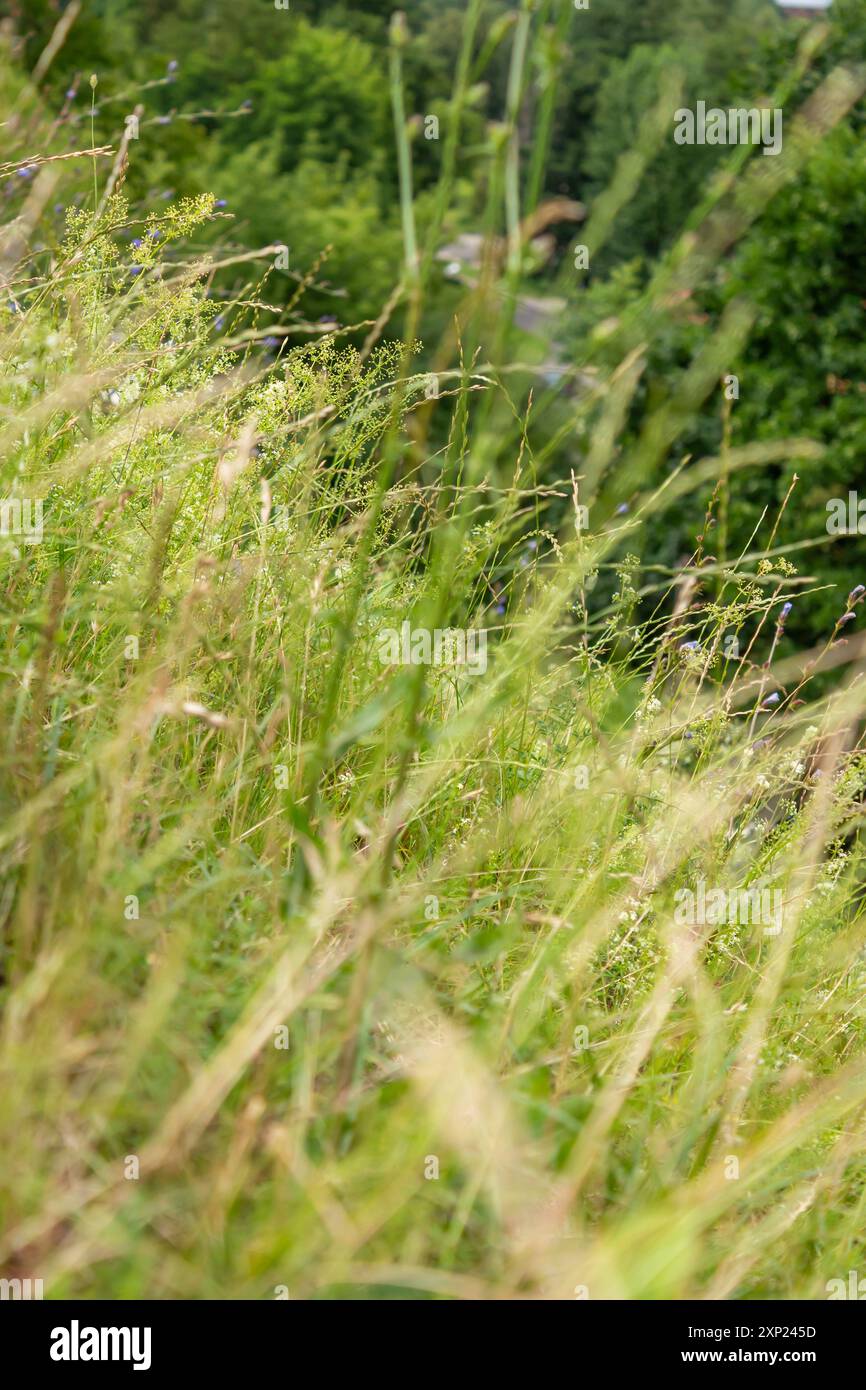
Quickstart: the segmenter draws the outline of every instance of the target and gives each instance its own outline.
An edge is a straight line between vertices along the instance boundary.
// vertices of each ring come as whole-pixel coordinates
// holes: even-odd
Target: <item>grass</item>
[[[749,329],[747,305],[720,325],[711,353],[675,382],[631,453],[618,449],[647,334],[664,331],[666,296],[699,279],[822,134],[805,130],[781,159],[712,197],[623,327],[623,365],[567,398],[571,428],[590,422],[591,446],[577,476],[556,451],[535,450],[535,421],[553,398],[537,385],[531,400],[507,315],[523,242],[514,128],[531,37],[517,25],[505,136],[491,154],[490,219],[505,213],[507,264],[491,254],[453,329],[433,354],[438,396],[415,347],[438,220],[415,242],[409,141],[398,118],[408,265],[389,312],[406,307],[402,342],[388,321],[300,346],[260,352],[268,256],[215,324],[212,265],[189,241],[214,215],[212,199],[130,210],[121,187],[70,215],[62,243],[30,248],[57,171],[33,158],[44,129],[34,93],[15,88],[30,144],[8,157],[33,169],[4,242],[0,451],[5,496],[44,499],[44,540],[2,539],[2,1031],[0,1035],[0,1273],[43,1278],[49,1298],[818,1298],[862,1258],[865,1084],[861,1042],[866,978],[860,825],[866,766],[860,730],[862,675],[840,625],[814,652],[795,652],[785,634],[785,603],[807,602],[812,583],[791,564],[781,516],[763,519],[745,553],[721,564],[698,538],[688,564],[668,575],[639,558],[643,521],[691,488],[706,494],[709,524],[743,468],[811,452],[809,441],[778,441],[680,465],[660,489],[647,482],[691,413],[714,397],[730,345]],[[411,627],[485,632],[487,667],[383,663],[382,633]],[[759,922],[683,922],[683,892],[761,887],[783,895],[782,931]],[[830,125],[854,98],[837,74],[820,109]],[[606,201],[583,238],[594,247],[612,215]],[[613,181],[620,203],[636,177],[633,160]],[[466,96],[468,61],[457,78],[456,111]],[[391,79],[400,84],[398,25]]]

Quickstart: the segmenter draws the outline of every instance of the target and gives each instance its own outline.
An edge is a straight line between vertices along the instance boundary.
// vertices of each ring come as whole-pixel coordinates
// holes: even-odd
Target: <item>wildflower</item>
[[[849,593],[847,601],[849,607],[861,597],[866,591],[866,586],[859,584]]]
[[[218,208],[223,208],[227,206],[227,199],[216,199],[214,206]]]
[[[847,623],[852,620],[856,619],[856,615],[853,611],[849,611],[842,616],[837,622],[836,626],[839,627]]]
[[[629,503],[623,502],[617,506],[616,511],[616,515],[624,515],[628,513],[629,509]]]
[[[73,86],[66,90],[65,96],[66,100],[74,100],[77,94],[76,90]]]
[[[765,698],[765,699],[762,703],[762,708],[766,709],[766,708],[771,707],[778,703],[781,697],[778,692],[773,692]]]
[[[793,606],[791,602],[786,602],[783,606],[779,618],[779,627],[783,624],[792,610]]]
[[[174,59],[168,61],[167,68],[167,72],[172,73],[176,72],[178,68],[178,61]]]
[[[695,639],[681,644],[679,649],[682,651],[700,651],[700,645]]]

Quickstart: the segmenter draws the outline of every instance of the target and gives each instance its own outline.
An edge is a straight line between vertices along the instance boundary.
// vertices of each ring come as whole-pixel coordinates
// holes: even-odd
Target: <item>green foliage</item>
[[[16,116],[4,123],[0,409],[0,665],[0,1006],[0,1272],[37,1265],[50,1296],[172,1298],[371,1297],[390,1289],[436,1297],[675,1299],[824,1297],[828,1282],[856,1265],[862,1236],[865,950],[861,825],[866,769],[854,641],[865,602],[837,555],[797,554],[827,489],[856,466],[860,443],[863,160],[856,113],[829,110],[829,132],[778,187],[735,168],[697,197],[676,239],[672,147],[657,154],[672,206],[640,242],[641,184],[625,188],[623,233],[598,197],[585,231],[610,230],[610,274],[579,281],[545,233],[573,236],[575,209],[537,209],[539,226],[521,227],[529,136],[555,69],[548,5],[475,37],[494,65],[489,91],[465,93],[472,149],[457,149],[452,182],[423,188],[397,205],[390,157],[365,137],[384,119],[384,6],[328,7],[322,26],[288,20],[310,59],[357,58],[356,129],[343,119],[351,74],[308,73],[309,123],[284,13],[219,1],[201,21],[198,68],[159,77],[155,100],[237,98],[268,64],[295,86],[283,112],[272,88],[229,130],[213,115],[146,126],[129,168],[73,148],[90,130],[81,102],[64,116],[14,73],[0,77]],[[576,109],[599,94],[600,123],[581,153],[599,178],[614,156],[617,101],[626,103],[630,142],[671,53],[716,24],[701,72],[720,71],[727,5],[653,3],[636,10],[612,3],[569,17],[600,41],[565,84]],[[191,56],[197,5],[105,0],[103,18]],[[486,237],[443,289],[437,264],[405,267],[398,213],[428,251],[480,224]],[[459,46],[451,9],[438,46],[407,61],[419,107]],[[100,75],[97,140],[124,101],[119,73]],[[509,130],[483,128],[506,84],[527,96]],[[17,524],[23,502],[44,504],[44,535]],[[553,316],[527,300],[546,285],[569,302]],[[412,634],[431,640],[430,658],[395,658]],[[293,250],[288,269],[255,248],[279,241]],[[794,82],[799,100],[823,77],[811,68]],[[742,4],[730,23],[747,25],[767,7]],[[145,80],[152,48],[129,60]],[[795,42],[779,29],[778,68]],[[556,125],[553,168],[569,145]]]

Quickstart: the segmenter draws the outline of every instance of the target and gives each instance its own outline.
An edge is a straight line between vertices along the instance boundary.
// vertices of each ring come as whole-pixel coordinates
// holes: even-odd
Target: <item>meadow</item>
[[[320,267],[279,263],[280,242],[239,252],[215,193],[146,200],[128,196],[136,140],[90,141],[83,121],[71,148],[34,76],[3,55],[0,176],[11,188],[0,238],[0,464],[3,474],[0,820],[0,1276],[44,1279],[46,1297],[93,1299],[823,1299],[863,1265],[866,955],[862,884],[864,585],[828,581],[811,563],[829,537],[807,530],[797,491],[801,470],[820,470],[827,442],[784,429],[733,439],[737,400],[724,383],[756,320],[748,294],[735,296],[633,426],[647,362],[684,302],[699,293],[775,200],[799,181],[864,94],[862,70],[835,65],[785,120],[784,147],[772,160],[739,148],[625,309],[545,376],[559,326],[534,350],[514,321],[532,241],[564,217],[519,143],[520,96],[541,42],[526,4],[508,34],[507,105],[487,151],[483,256],[433,342],[427,313],[457,178],[462,116],[473,109],[482,6],[469,0],[435,192],[419,211],[412,184],[417,141],[404,100],[405,21],[389,30],[389,92],[399,175],[401,251],[393,292],[376,316],[335,326],[304,315]],[[672,122],[664,96],[573,237],[599,256]],[[749,477],[785,465],[794,475],[778,506],[759,508],[746,544],[732,544],[730,514]],[[691,506],[702,519],[681,563],[659,559],[652,530]],[[683,432],[702,410],[719,420],[718,449],[680,453]],[[829,609],[832,619],[809,643],[790,637],[802,615]],[[773,912],[738,909],[773,893]]]

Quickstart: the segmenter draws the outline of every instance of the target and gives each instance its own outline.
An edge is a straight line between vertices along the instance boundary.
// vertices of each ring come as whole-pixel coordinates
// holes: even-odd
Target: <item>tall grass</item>
[[[680,463],[660,490],[647,483],[694,413],[721,396],[718,379],[751,318],[742,304],[721,325],[709,351],[669,387],[633,450],[619,448],[646,349],[680,293],[698,284],[858,94],[851,75],[834,74],[776,162],[757,160],[732,187],[719,186],[633,309],[617,371],[591,373],[591,347],[553,389],[534,376],[510,323],[527,237],[548,214],[521,204],[522,158],[516,132],[537,32],[528,6],[515,29],[508,112],[489,152],[489,252],[452,330],[420,366],[417,342],[459,142],[481,7],[471,4],[438,213],[417,233],[411,209],[411,144],[399,102],[401,26],[395,26],[392,68],[407,242],[406,273],[379,324],[307,341],[295,314],[264,326],[272,250],[240,268],[217,328],[213,261],[194,250],[213,200],[130,209],[113,155],[66,160],[63,189],[85,191],[58,241],[50,212],[63,144],[32,91],[8,67],[2,84],[15,98],[4,160],[20,185],[4,235],[0,454],[3,496],[44,500],[44,539],[2,539],[2,953],[0,1273],[44,1278],[48,1295],[93,1298],[453,1297],[818,1298],[862,1256],[865,1080],[862,1052],[866,949],[861,901],[862,677],[847,618],[814,652],[795,652],[785,634],[786,603],[808,603],[812,581],[797,569],[796,501],[759,524],[749,549],[726,562],[711,555],[712,525],[740,469],[814,453],[810,442],[785,440]],[[382,634],[403,625],[486,633],[488,667],[384,663]],[[643,520],[694,488],[707,500],[707,524],[688,562],[671,574],[641,556]],[[699,886],[781,892],[782,922],[684,922],[680,903]],[[595,248],[651,153],[627,158],[583,238]],[[537,421],[555,403],[566,412],[561,438],[536,449]],[[589,440],[572,468],[565,435]],[[840,595],[840,619],[862,600]]]

